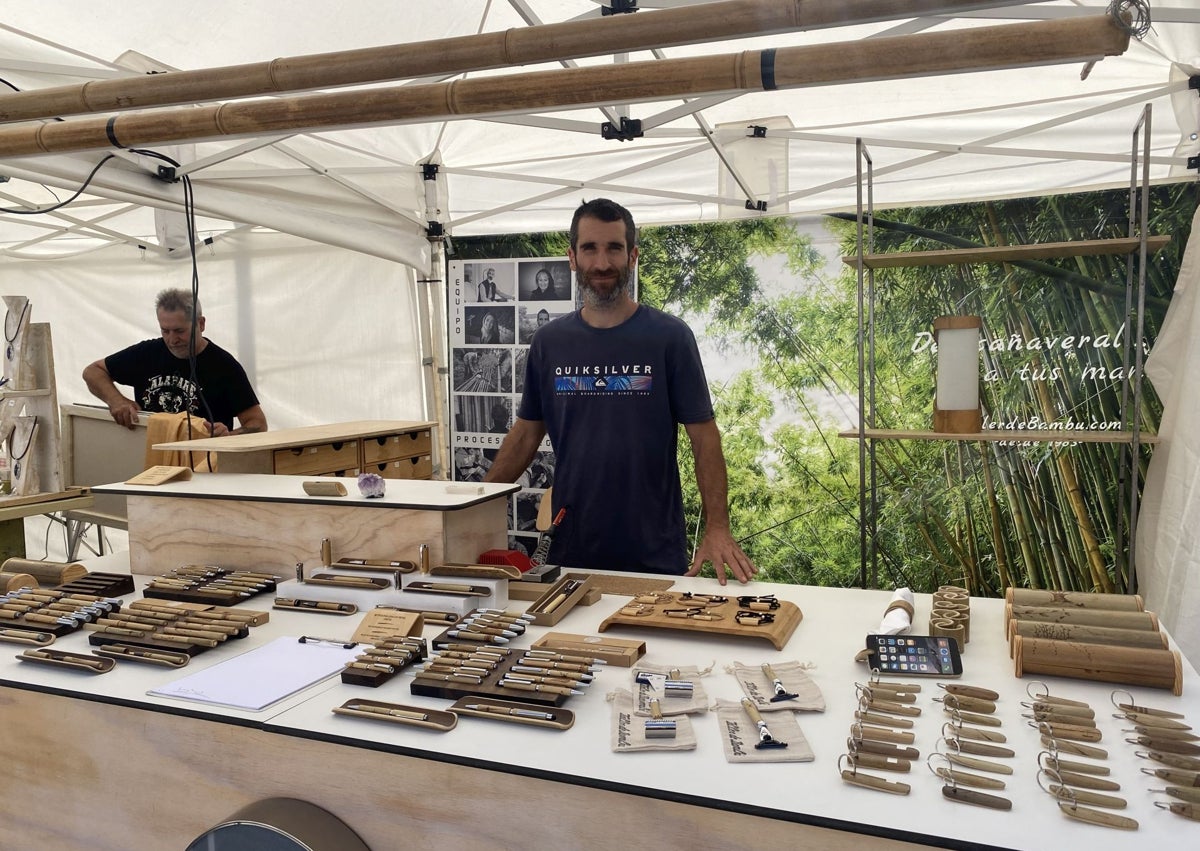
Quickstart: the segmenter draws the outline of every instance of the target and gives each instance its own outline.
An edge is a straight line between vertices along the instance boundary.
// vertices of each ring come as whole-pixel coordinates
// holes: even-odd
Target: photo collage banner
[[[564,258],[512,259],[453,261],[449,263],[449,303],[452,476],[454,481],[477,482],[483,479],[514,419],[521,395],[529,344],[539,328],[575,309],[573,278],[569,262]],[[546,438],[531,464],[518,481],[523,488],[508,500],[509,547],[531,556],[537,543],[536,517],[542,495],[554,482],[555,457]]]

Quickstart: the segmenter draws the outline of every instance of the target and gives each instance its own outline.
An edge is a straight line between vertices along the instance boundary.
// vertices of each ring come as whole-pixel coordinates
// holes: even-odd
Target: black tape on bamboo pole
[[[286,58],[256,63],[107,80],[0,95],[0,123],[181,104],[191,104],[484,70],[622,52],[933,15],[942,16],[1010,4],[1010,0],[955,2],[948,0],[724,0],[720,2],[633,15],[629,14],[411,43]]]
[[[1128,46],[1129,34],[1109,16],[1025,23],[734,54],[505,75],[436,84],[293,96],[192,108],[172,108],[0,129],[0,157],[115,147],[135,147],[192,140],[339,129],[660,100],[710,94],[748,92],[1064,63],[1083,63],[1122,53]]]

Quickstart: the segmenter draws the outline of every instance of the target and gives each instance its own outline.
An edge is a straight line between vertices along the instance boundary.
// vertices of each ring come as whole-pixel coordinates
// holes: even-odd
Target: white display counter
[[[758,584],[724,590],[775,594],[800,606],[805,618],[782,652],[765,641],[700,636],[669,630],[617,627],[604,634],[646,641],[645,662],[712,668],[702,682],[710,698],[740,699],[741,691],[727,665],[795,660],[807,663],[827,702],[827,711],[796,716],[817,758],[811,763],[727,764],[714,712],[692,717],[699,746],[692,752],[613,754],[609,747],[610,691],[630,685],[630,669],[607,665],[587,692],[566,702],[577,718],[572,729],[560,732],[464,716],[446,733],[336,715],[331,710],[353,697],[446,709],[448,701],[410,695],[411,673],[402,673],[376,690],[325,681],[257,713],[147,695],[147,690],[283,636],[349,637],[360,619],[278,611],[249,637],[201,654],[183,671],[121,663],[109,674],[93,675],[17,662],[20,647],[0,658],[1,739],[9,764],[2,814],[8,835],[39,849],[178,849],[246,803],[271,796],[297,797],[325,807],[355,829],[371,848],[616,847],[650,836],[658,847],[745,847],[898,848],[912,847],[1043,849],[1052,845],[1086,844],[1090,851],[1191,847],[1200,827],[1155,807],[1147,787],[1165,785],[1138,772],[1150,764],[1136,757],[1122,730],[1130,726],[1109,713],[1111,684],[1050,679],[1050,693],[1088,702],[1096,709],[1109,767],[1141,828],[1133,835],[1069,821],[1036,783],[1038,735],[1021,716],[1029,680],[1015,679],[1002,632],[1002,601],[974,599],[964,682],[1000,691],[998,714],[1016,756],[1004,795],[1014,802],[1011,813],[949,803],[922,760],[936,746],[944,718],[934,680],[925,681],[915,733],[922,756],[909,775],[887,775],[913,785],[906,798],[844,785],[837,770],[856,703],[855,685],[868,677],[852,657],[891,597],[885,592]],[[1200,717],[1196,671],[1184,662],[1184,694],[1134,688],[1138,703],[1184,712],[1194,724]],[[553,630],[589,634],[624,601],[607,595],[594,606],[577,607]],[[59,638],[54,648],[86,653],[86,633]],[[680,579],[675,588],[718,593],[712,580]],[[929,596],[917,595],[917,624],[928,616]],[[533,626],[515,645],[526,647],[545,629]],[[266,599],[244,604],[248,608],[268,608]]]

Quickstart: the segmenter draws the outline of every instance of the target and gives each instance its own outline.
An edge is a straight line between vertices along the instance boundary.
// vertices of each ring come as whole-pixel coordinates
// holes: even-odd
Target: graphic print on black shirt
[[[159,411],[167,413],[178,413],[188,409],[191,413],[199,413],[197,403],[198,393],[195,384],[185,377],[177,375],[156,375],[151,378],[146,389],[138,401],[142,409],[148,411]]]

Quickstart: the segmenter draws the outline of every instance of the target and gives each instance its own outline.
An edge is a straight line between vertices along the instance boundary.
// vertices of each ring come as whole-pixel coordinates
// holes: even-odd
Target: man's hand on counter
[[[690,569],[686,572],[685,576],[697,576],[705,562],[711,562],[715,570],[717,581],[722,585],[727,584],[727,573],[741,583],[745,584],[753,579],[758,569],[743,551],[727,529],[708,529],[705,534],[697,550]]]

